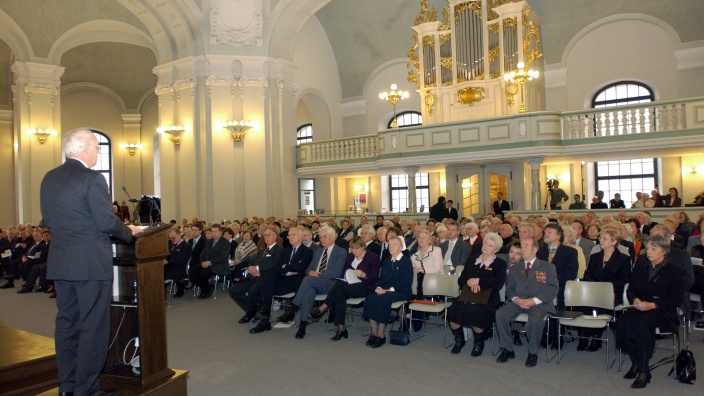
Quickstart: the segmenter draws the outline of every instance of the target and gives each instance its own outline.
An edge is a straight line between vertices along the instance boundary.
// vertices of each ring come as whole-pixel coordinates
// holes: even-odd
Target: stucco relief
[[[234,47],[260,47],[263,45],[262,36],[262,27],[263,23],[262,10],[262,0],[212,0],[210,16],[211,30],[210,43],[216,45]]]

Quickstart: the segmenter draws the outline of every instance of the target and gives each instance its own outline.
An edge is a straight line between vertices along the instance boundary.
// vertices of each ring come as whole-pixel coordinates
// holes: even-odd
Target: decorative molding
[[[538,170],[543,162],[544,158],[537,157],[535,158],[526,158],[526,161],[532,170]]]
[[[233,76],[229,75],[208,75],[206,78],[206,85],[211,86],[226,85],[233,86],[237,84],[237,79]]]
[[[164,94],[173,92],[173,88],[172,83],[163,83],[161,84],[157,84],[156,88],[155,89],[155,93],[158,97]]]
[[[390,141],[391,149],[394,150],[398,150],[398,135],[396,134],[392,134],[391,137],[391,143]]]
[[[277,84],[279,84],[280,90],[287,89],[294,91],[294,93],[298,93],[300,89],[300,85],[295,81],[287,79],[278,79]]]
[[[419,166],[405,166],[407,167],[403,167],[403,169],[404,173],[409,174],[410,176],[410,174],[414,175],[419,172],[420,168]]]
[[[263,24],[262,0],[212,0],[210,15],[210,24],[211,28],[210,43],[214,45],[218,45],[228,47],[261,47],[263,44],[262,36]]]
[[[342,117],[349,117],[358,115],[362,115],[366,114],[366,110],[367,102],[363,98],[359,100],[349,101],[342,102],[340,107],[341,109],[341,113]]]
[[[195,79],[194,77],[190,77],[182,79],[176,80],[175,80],[172,85],[173,90],[177,92],[187,88],[195,88],[196,84]]]
[[[25,92],[29,94],[36,93],[46,93],[52,95],[52,96],[58,94],[59,90],[57,85],[49,83],[27,82],[24,88]]]
[[[522,121],[518,121],[518,134],[519,138],[527,138],[528,134],[528,125],[526,120],[520,120]]]
[[[268,87],[268,81],[266,77],[262,76],[243,75],[237,82],[240,87],[249,86],[260,86],[264,88]]]
[[[677,70],[683,70],[695,68],[699,68],[704,67],[704,45],[698,47],[678,50],[674,51],[674,55],[676,59],[677,63]]]
[[[568,67],[549,70],[545,70],[543,74],[546,89],[562,87],[567,86],[567,79]]]

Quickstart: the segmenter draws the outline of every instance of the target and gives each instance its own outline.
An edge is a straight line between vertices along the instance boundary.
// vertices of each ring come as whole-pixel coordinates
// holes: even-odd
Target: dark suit
[[[197,241],[197,242],[193,239],[187,242],[191,245],[191,256],[188,276],[191,283],[196,284],[197,282],[196,275],[197,267],[200,267],[201,260],[201,256],[205,247],[205,243],[206,239],[202,234]]]
[[[377,255],[377,256],[381,256],[381,250],[382,250],[380,245],[372,241],[366,246],[366,251],[371,252]]]
[[[691,258],[687,253],[682,250],[675,249],[671,249],[667,256],[667,260],[669,264],[679,268],[681,270],[682,280],[682,287],[683,299],[680,307],[684,313],[686,317],[690,317],[691,309],[691,303],[689,297],[689,290],[695,284],[694,272]],[[647,265],[648,261],[646,254],[641,254],[637,260],[634,269],[640,265]],[[644,252],[645,248],[640,250]]]
[[[454,221],[458,220],[458,214],[457,210],[453,207],[447,209],[447,213],[446,217],[452,218]]]
[[[41,183],[40,195],[41,211],[46,226],[52,230],[52,241],[47,263],[48,278],[55,281],[58,313],[56,319],[55,340],[58,371],[59,392],[73,392],[77,394],[91,394],[99,388],[98,376],[106,361],[110,328],[110,306],[113,275],[111,235],[126,241],[132,240],[132,232],[112,213],[112,203],[105,178],[100,173],[87,168],[79,161],[69,158],[65,163],[47,173]]]
[[[164,279],[170,279],[174,281],[179,281],[184,280],[187,276],[186,268],[191,258],[192,251],[190,244],[183,240],[182,240],[176,245],[171,247],[170,254],[166,259],[167,263],[164,268]]]
[[[609,205],[610,205],[609,207],[613,209],[614,208],[625,208],[625,203],[623,200],[619,200],[611,199]]]
[[[195,283],[201,290],[201,296],[208,296],[211,292],[211,286],[209,282],[210,278],[216,275],[223,277],[229,275],[229,265],[228,260],[230,248],[230,242],[221,236],[217,241],[208,239],[205,243],[205,247],[199,261],[196,263],[191,262],[191,266],[190,270],[192,275],[191,282],[195,278]],[[202,267],[201,263],[206,261],[210,262],[209,266],[205,268]]]
[[[500,204],[498,200],[492,204],[494,213],[497,215],[502,215],[502,219],[504,214],[503,212],[505,211],[509,211],[510,209],[510,205],[507,200],[502,200]]]
[[[578,273],[578,253],[574,248],[564,245],[560,245],[556,250],[553,258],[551,262],[555,267],[559,283],[558,304],[558,309],[564,309],[564,289],[567,281],[577,279]],[[548,261],[549,253],[549,248],[546,246],[542,246],[537,253],[537,258],[544,261]]]
[[[307,317],[313,306],[316,294],[324,294],[328,293],[333,284],[335,279],[341,276],[347,254],[340,246],[333,245],[329,254],[327,264],[326,270],[317,276],[306,275],[297,291],[292,304],[301,309],[301,314],[298,319],[299,323],[303,321],[307,322]],[[315,251],[310,264],[305,272],[318,271],[324,252],[328,249],[322,248]]]
[[[380,324],[386,324],[390,315],[392,302],[408,300],[412,295],[412,284],[414,275],[413,266],[409,258],[405,256],[401,256],[399,260],[388,259],[383,262],[379,277],[375,286],[387,290],[393,287],[394,291],[388,291],[382,294],[372,293],[367,296],[364,306],[363,316]]]
[[[463,241],[459,237],[455,242],[453,250],[452,250],[450,259],[453,267],[460,265],[465,265],[469,257],[469,245]],[[443,256],[443,262],[446,262],[446,254],[449,248],[450,239],[440,244],[441,251]]]
[[[615,299],[615,305],[623,303],[623,291],[625,286],[628,282],[630,277],[631,262],[628,256],[615,249],[614,252],[605,265],[604,262],[604,250],[600,251],[592,255],[590,258],[582,280],[592,282],[609,282],[613,284]]]
[[[511,331],[511,324],[520,313],[528,313],[529,319],[525,326],[529,343],[528,350],[529,354],[537,354],[540,348],[540,342],[544,326],[544,317],[555,312],[553,301],[557,295],[559,287],[555,265],[535,258],[528,275],[526,275],[526,266],[523,260],[510,268],[506,281],[506,288],[505,295],[508,302],[496,312],[496,325],[499,333],[500,347],[513,352],[513,337]],[[526,311],[513,302],[514,297],[523,299],[530,298],[537,298],[542,302]]]
[[[30,290],[34,288],[35,283],[40,274],[41,266],[46,264],[49,246],[43,239],[40,242],[28,250],[27,255],[27,262],[20,264],[20,273],[26,281],[23,287]],[[29,256],[39,256],[36,258],[32,258]]]
[[[347,299],[365,297],[374,291],[380,272],[381,264],[379,261],[378,256],[370,252],[366,252],[364,256],[355,269],[365,273],[365,277],[361,278],[361,282],[352,284],[339,280],[336,281],[331,289],[328,293],[325,303],[331,310],[335,325],[345,325],[346,303]],[[345,278],[345,272],[349,270],[353,270],[352,263],[356,258],[353,253],[348,253],[341,277]]]

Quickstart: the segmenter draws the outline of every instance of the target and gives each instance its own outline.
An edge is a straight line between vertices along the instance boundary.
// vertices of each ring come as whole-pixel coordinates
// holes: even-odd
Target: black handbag
[[[675,370],[675,367],[677,367],[677,371],[675,373],[675,378],[679,380],[679,382],[688,384],[692,384],[696,379],[696,364],[693,353],[690,350],[681,350],[676,359],[675,366],[671,370],[668,375],[672,374]]]
[[[402,346],[407,346],[410,342],[410,335],[407,329],[402,329],[400,330],[394,330],[390,331],[390,344]]]

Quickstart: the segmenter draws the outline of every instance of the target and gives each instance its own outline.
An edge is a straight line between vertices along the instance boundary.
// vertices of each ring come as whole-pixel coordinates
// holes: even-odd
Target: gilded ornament
[[[517,84],[512,82],[508,82],[506,85],[505,90],[508,100],[508,104],[509,106],[513,106],[514,102],[514,98],[515,96],[518,92],[518,86]]]
[[[450,9],[449,4],[444,7],[442,12],[443,16],[443,23],[440,25],[439,30],[442,31],[450,30],[451,28],[450,13]]]
[[[425,96],[424,100],[429,117],[430,116],[432,116],[433,112],[433,107],[435,103],[435,99],[434,95],[430,92],[427,92]]]
[[[488,30],[498,35],[499,33],[499,25],[498,23],[495,23],[487,25]]]
[[[437,11],[434,6],[428,11],[428,4],[427,0],[423,0],[420,4],[421,4],[421,9],[418,15],[414,20],[414,27],[423,23],[436,21],[437,17]]]
[[[470,10],[476,14],[480,18],[482,18],[482,9],[481,2],[477,1],[470,2],[464,3],[455,6],[455,24],[457,24],[461,15],[466,11]]]
[[[440,44],[441,46],[451,39],[452,35],[450,34],[440,34],[439,37]]]
[[[453,66],[453,58],[451,57],[441,57],[441,58],[440,62],[442,67],[447,69],[452,70]]]
[[[468,87],[458,91],[458,102],[464,104],[468,104],[471,106],[475,103],[480,101],[484,99],[484,95],[485,89],[481,87]]]
[[[435,48],[435,38],[434,36],[426,35],[427,36],[423,36],[423,46],[426,47]]]
[[[510,17],[512,18],[505,18],[503,21],[503,28],[504,32],[509,28],[513,28],[515,31],[517,28],[517,21],[515,17]]]
[[[524,27],[528,28],[526,33],[524,34],[523,47],[523,51],[526,56],[525,66],[527,70],[531,63],[542,56],[539,50],[539,44],[541,39],[539,30],[532,21],[528,19],[528,15],[533,11],[529,9],[524,10],[522,18]]]

